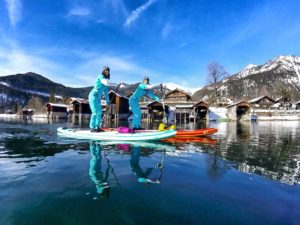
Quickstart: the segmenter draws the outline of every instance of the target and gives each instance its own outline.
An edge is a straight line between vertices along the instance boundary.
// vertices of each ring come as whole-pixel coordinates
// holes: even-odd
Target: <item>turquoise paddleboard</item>
[[[163,139],[171,137],[176,135],[176,131],[174,130],[159,131],[153,132],[149,132],[127,133],[118,133],[118,131],[114,131],[96,132],[94,133],[89,130],[76,129],[59,127],[57,130],[57,134],[64,137],[71,138],[79,139],[94,140],[116,141],[154,141]]]

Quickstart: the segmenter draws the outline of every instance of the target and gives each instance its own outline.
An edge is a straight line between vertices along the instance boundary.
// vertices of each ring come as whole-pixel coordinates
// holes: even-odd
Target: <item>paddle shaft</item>
[[[163,109],[163,123],[166,124],[167,122],[165,111],[164,99],[164,95],[163,86],[161,83],[160,87],[161,85],[161,90],[162,96],[161,101]]]

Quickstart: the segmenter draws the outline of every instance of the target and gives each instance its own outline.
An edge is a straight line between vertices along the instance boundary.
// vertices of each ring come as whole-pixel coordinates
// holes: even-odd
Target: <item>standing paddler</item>
[[[136,129],[141,129],[141,111],[139,103],[140,99],[145,95],[159,102],[160,100],[158,96],[154,95],[152,91],[151,92],[152,85],[151,87],[149,77],[145,77],[143,80],[143,83],[139,84],[138,88],[135,91],[129,99],[129,105],[131,110],[133,114],[133,118],[131,126],[131,128]]]
[[[108,66],[104,66],[101,74],[98,75],[95,83],[93,88],[89,94],[89,103],[92,114],[91,115],[90,122],[89,126],[91,130],[91,132],[101,132],[105,131],[101,128],[102,120],[102,113],[101,98],[103,94],[105,97],[107,107],[110,103],[110,100],[108,94],[108,79],[110,79],[110,69]]]

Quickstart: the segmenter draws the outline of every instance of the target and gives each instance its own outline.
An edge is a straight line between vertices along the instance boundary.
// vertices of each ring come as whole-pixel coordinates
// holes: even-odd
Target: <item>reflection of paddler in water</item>
[[[100,145],[93,141],[91,141],[90,144],[90,151],[91,155],[89,173],[91,180],[95,183],[97,192],[98,193],[103,197],[109,197],[110,186],[109,186],[108,182],[110,166],[109,167],[109,164],[104,173],[102,171],[102,167],[101,163],[102,161],[102,157],[101,153],[102,149]]]
[[[161,162],[157,164],[156,168],[160,169],[160,174],[159,178],[155,179],[150,178],[150,176],[154,169],[154,167],[150,168],[146,168],[145,170],[142,169],[139,162],[140,160],[141,150],[140,146],[132,146],[131,149],[131,154],[130,165],[132,169],[133,173],[134,172],[138,178],[138,182],[143,183],[154,183],[159,184],[162,176],[163,170],[163,157],[161,161]]]
[[[155,183],[159,184],[160,182],[160,180],[159,179],[155,180],[150,179],[149,177],[152,172],[154,168],[148,168],[144,171],[140,166],[139,163],[141,152],[140,146],[133,146],[131,152],[130,167],[131,165],[132,170],[136,175],[138,178],[138,182],[145,183]]]

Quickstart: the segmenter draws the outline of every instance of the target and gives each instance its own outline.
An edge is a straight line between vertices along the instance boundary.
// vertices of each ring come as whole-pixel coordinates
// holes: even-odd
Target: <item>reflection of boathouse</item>
[[[67,105],[61,104],[52,103],[48,103],[44,106],[46,107],[47,117],[52,119],[57,118],[55,119],[62,118],[67,118]]]
[[[20,115],[24,117],[30,117],[34,114],[35,110],[36,109],[31,109],[26,107],[24,108],[20,111]]]
[[[245,101],[241,101],[230,105],[226,107],[227,109],[227,114],[229,119],[234,120],[239,120],[246,117],[250,118],[250,107],[251,109],[250,103],[249,103]]]

